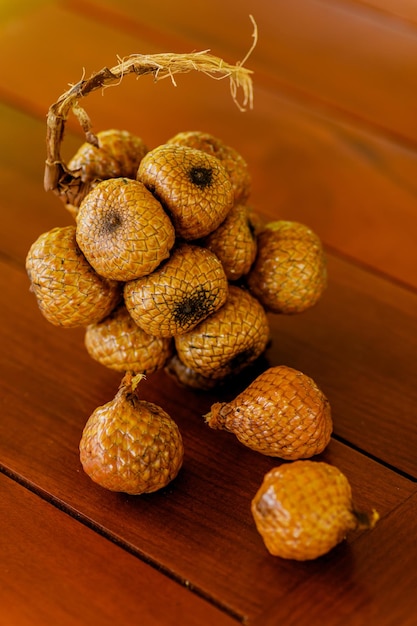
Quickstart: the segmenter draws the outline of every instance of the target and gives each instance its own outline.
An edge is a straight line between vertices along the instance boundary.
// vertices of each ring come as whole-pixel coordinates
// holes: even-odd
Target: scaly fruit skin
[[[238,204],[231,209],[222,224],[213,232],[203,240],[203,245],[214,253],[220,259],[227,277],[231,281],[235,281],[248,273],[256,257],[257,245],[257,241],[254,232],[255,230],[251,223],[249,209],[244,205]]]
[[[267,310],[274,313],[291,314],[300,313],[315,305],[323,294],[327,284],[327,274],[326,261],[321,241],[315,233],[305,225],[296,222],[284,221],[268,222],[257,238],[257,257],[253,266],[247,277],[247,283],[251,291],[259,300]]]
[[[125,130],[109,129],[97,133],[98,146],[88,142],[83,143],[68,164],[68,169],[74,173],[78,173],[84,183],[111,178],[122,177],[135,178],[141,160],[148,150],[142,139]]]
[[[301,372],[286,366],[277,366],[268,369],[257,377],[245,390],[229,403],[214,403],[209,413],[205,416],[206,422],[211,428],[227,430],[235,435],[242,444],[265,455],[291,460],[311,457],[322,452],[329,443],[332,430],[332,422],[330,404],[325,396],[312,379]]]
[[[208,133],[197,131],[185,131],[179,133],[166,142],[190,147],[196,149],[201,150],[219,159],[224,167],[231,181],[234,192],[234,203],[245,203],[250,196],[251,188],[251,179],[246,161],[243,158],[235,149],[227,145],[219,139]]]
[[[110,129],[97,132],[96,137],[98,146],[88,142],[83,143],[68,163],[68,169],[72,175],[79,177],[81,184],[72,186],[65,195],[66,207],[75,218],[80,204],[83,199],[96,184],[102,180],[119,177],[135,178],[141,160],[148,150],[142,139],[125,130]]]
[[[93,359],[110,369],[121,372],[132,371],[136,373],[149,374],[163,368],[173,352],[173,343],[170,339],[151,336],[136,324],[122,303],[104,319],[97,323],[88,326],[85,333],[85,344],[87,351]]]
[[[125,178],[113,178],[99,183],[86,197],[81,204],[77,216],[77,228],[76,235],[78,244],[90,263],[101,276],[120,281],[128,281],[151,273],[168,256],[175,241],[175,232],[172,224],[161,205],[141,182]]]
[[[199,246],[182,243],[175,248],[167,261],[148,276],[126,283],[124,287],[124,299],[130,314],[138,325],[151,335],[161,337],[173,337],[184,333],[194,328],[197,324],[220,308],[226,300],[228,291],[228,282],[222,264],[215,254]]]
[[[233,285],[229,285],[229,292],[225,304],[217,311],[198,324],[193,330],[175,337],[175,344],[178,356],[184,365],[203,377],[220,380],[230,375],[236,374],[259,357],[264,352],[270,337],[269,323],[265,312],[259,302],[245,290]]]
[[[56,227],[41,235],[32,245],[26,257],[26,268],[39,308],[46,319],[54,325],[66,327],[82,327],[100,321],[109,314],[121,299],[121,291],[119,283],[108,280],[98,275],[87,261],[76,243],[75,226]]]
[[[373,528],[379,516],[375,511],[370,515],[355,511],[352,502],[351,487],[345,475],[337,468],[324,462],[317,462],[305,460],[282,465],[271,470],[265,476],[263,482],[251,503],[251,510],[257,529],[264,541],[266,548],[272,555],[301,561],[314,559],[325,554],[343,540],[349,531],[359,528]]]
[[[138,170],[137,179],[145,184],[148,189],[158,198],[169,213],[178,237],[188,241],[204,237],[217,228],[224,219],[234,204],[234,194],[230,179],[222,163],[216,158],[200,150],[174,144],[163,144],[147,153],[141,162]]]
[[[171,417],[158,405],[139,399],[136,388],[139,376],[134,377],[128,372],[123,379],[119,390],[114,399],[95,410],[86,423],[80,443],[80,459],[84,470],[92,480],[108,490],[128,493],[134,495],[154,492],[164,487],[176,477],[182,465],[184,452],[182,438],[178,427]]]

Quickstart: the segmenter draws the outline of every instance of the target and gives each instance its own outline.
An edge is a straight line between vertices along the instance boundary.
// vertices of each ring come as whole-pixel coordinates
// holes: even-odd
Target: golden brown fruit
[[[107,489],[136,495],[153,492],[164,487],[176,477],[182,465],[184,452],[182,438],[177,425],[171,417],[158,405],[140,399],[137,390],[137,384],[143,375],[133,376],[128,372],[124,377],[116,396],[109,402],[95,409],[85,425],[80,443],[80,459],[84,470],[92,480]]]
[[[68,163],[68,168],[71,174],[78,176],[83,184],[80,188],[80,192],[73,198],[72,204],[67,204],[68,209],[75,217],[81,201],[87,194],[99,181],[111,178],[124,177],[135,179],[139,163],[148,150],[142,139],[125,130],[109,129],[98,132],[96,136],[98,146],[88,142],[83,143]]]
[[[242,392],[231,402],[213,404],[209,413],[205,416],[206,422],[211,428],[227,430],[235,435],[239,441],[248,447],[263,454],[289,460],[311,457],[322,452],[329,442],[332,430],[332,422],[330,404],[325,396],[312,379],[301,372],[286,366],[277,366],[269,368],[261,374]]]
[[[233,186],[235,203],[245,203],[250,196],[251,188],[251,179],[246,161],[243,158],[235,149],[227,145],[219,139],[208,133],[197,131],[185,131],[179,133],[170,139],[167,143],[172,143],[189,147],[203,151],[219,159],[225,168]]]
[[[301,561],[314,559],[326,553],[343,540],[349,531],[359,528],[372,528],[378,519],[378,514],[375,510],[369,515],[355,510],[352,503],[351,487],[345,475],[337,468],[326,463],[304,460],[282,465],[273,469],[265,475],[263,482],[251,503],[251,510],[258,531],[262,537],[267,549],[272,555]]]
[[[119,283],[108,280],[98,275],[87,261],[76,243],[75,226],[56,227],[41,235],[32,245],[26,257],[26,268],[31,284],[31,289],[35,294],[40,310],[48,321],[57,326],[70,327],[79,327],[100,321],[109,314],[121,299],[121,291]]]
[[[172,340],[166,338],[150,336],[133,321],[125,306],[121,304],[108,316],[99,322],[88,326],[85,335],[85,347],[92,358],[109,368],[121,372],[132,371],[136,373],[150,374],[164,367],[167,361],[171,357],[173,350]]]
[[[224,304],[228,291],[228,282],[221,263],[217,257],[207,249],[194,245],[182,243],[172,252],[170,258],[148,276],[126,283],[124,289],[124,297],[127,308],[134,321],[150,335],[164,337],[171,337],[188,331]]]
[[[234,285],[230,285],[226,303],[216,312],[197,325],[194,329],[182,335],[175,337],[175,344],[178,356],[184,364],[202,376],[218,380],[232,374],[236,374],[263,353],[269,340],[270,333],[268,321],[265,311],[257,300],[246,291]]]
[[[247,278],[247,282],[251,291],[259,300],[267,310],[275,313],[292,314],[302,312],[316,304],[320,298],[327,284],[326,260],[321,242],[317,235],[306,226],[297,222],[283,221],[275,221],[267,224],[257,238],[258,246],[257,258]]]
[[[248,273],[255,259],[257,247],[257,243],[250,217],[248,209],[245,205],[237,204],[229,212],[226,218],[220,226],[203,240],[203,245],[213,252],[220,260],[222,264],[228,280],[233,281],[237,280]]]
[[[97,133],[99,149],[113,157],[119,165],[119,173],[115,176],[126,177],[135,179],[139,165],[142,159],[148,151],[147,146],[141,138],[125,130],[109,129]]]
[[[173,144],[164,144],[147,153],[141,162],[137,176],[160,201],[168,211],[173,222],[178,237],[188,240],[198,239],[207,235],[218,227],[233,206],[234,200],[232,184],[222,163],[216,158],[202,151],[185,146]]]
[[[160,204],[141,182],[125,178],[113,178],[99,183],[81,203],[77,217],[77,242],[90,263],[99,274],[107,278],[122,281],[128,281],[151,273],[162,261],[168,257],[175,240],[175,233],[172,223]]]

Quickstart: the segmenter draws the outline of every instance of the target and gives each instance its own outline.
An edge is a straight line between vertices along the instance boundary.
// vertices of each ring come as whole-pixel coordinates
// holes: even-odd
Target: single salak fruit
[[[220,225],[234,204],[234,193],[230,179],[220,160],[200,150],[175,144],[163,144],[148,152],[142,160],[139,167],[137,177],[160,201],[170,215],[178,237],[187,240],[194,240],[206,236]]]
[[[357,511],[353,505],[350,485],[344,474],[337,468],[325,462],[304,461],[300,460],[274,468],[265,475],[263,482],[251,503],[251,510],[258,531],[262,537],[267,549],[272,555],[301,561],[314,559],[327,553],[344,539],[350,530],[373,528],[380,515],[375,511],[369,514]]]
[[[204,377],[219,380],[227,376],[236,374],[260,356],[264,351],[270,339],[270,332],[268,320],[265,311],[258,301],[245,290],[233,285],[229,285],[228,296],[224,305],[217,311],[201,322],[192,330],[174,338],[178,357],[184,365]]]
[[[200,131],[185,131],[179,133],[166,142],[190,147],[196,149],[201,150],[219,159],[224,167],[231,181],[234,193],[234,203],[245,203],[250,196],[251,188],[251,178],[249,172],[247,163],[237,150],[227,145],[221,140],[214,136],[208,133]]]
[[[247,283],[251,291],[259,300],[267,310],[274,313],[291,314],[300,313],[316,304],[322,295],[327,283],[327,274],[325,254],[319,237],[305,225],[296,222],[286,221],[275,221],[267,223],[257,238],[257,257],[253,266],[247,277]]]
[[[228,282],[222,264],[215,254],[204,248],[186,243],[182,243],[175,248],[168,259],[150,275],[126,283],[124,287],[124,298],[128,311],[137,324],[150,335],[162,337],[172,337],[189,331],[209,315],[219,309],[225,302],[228,291]]]
[[[102,180],[119,177],[135,178],[141,160],[148,150],[142,139],[126,130],[109,129],[98,132],[95,138],[98,143],[84,142],[70,160],[68,164],[68,168],[72,175],[78,176],[83,184],[79,193],[67,207],[72,214],[76,216],[81,201],[94,186]]]
[[[151,273],[162,261],[168,257],[175,240],[175,233],[173,225],[158,200],[138,181],[125,178],[113,178],[98,183],[82,202],[78,211],[76,236],[78,244],[89,262],[101,276],[120,281],[128,281]]]
[[[257,241],[255,235],[255,231],[250,219],[250,213],[245,205],[238,204],[231,209],[222,224],[202,241],[203,245],[214,253],[220,259],[227,277],[231,281],[235,281],[248,273],[256,257],[257,245]]]
[[[301,372],[286,366],[276,366],[268,369],[261,374],[242,392],[231,402],[213,404],[210,411],[205,417],[206,422],[211,428],[227,430],[235,435],[239,441],[248,447],[263,454],[289,460],[311,457],[322,452],[329,443],[332,430],[332,422],[330,404],[325,396],[312,379]]]
[[[149,374],[163,368],[173,352],[173,342],[168,338],[150,336],[134,322],[122,302],[111,314],[99,322],[88,326],[85,333],[85,344],[87,351],[93,359],[110,369],[121,372],[132,371],[136,373]]]
[[[136,495],[153,492],[164,487],[176,477],[182,465],[184,452],[181,434],[175,421],[158,405],[140,399],[137,390],[138,383],[143,376],[139,374],[134,377],[129,371],[123,378],[118,392],[112,400],[96,409],[89,418],[83,431],[80,443],[80,459],[84,470],[92,480],[107,489]]]
[[[71,225],[63,227],[57,227],[41,235],[32,245],[26,257],[26,268],[31,284],[31,289],[35,294],[39,308],[46,319],[54,325],[66,327],[82,327],[99,321],[108,315],[119,302],[122,296],[119,282],[108,280],[98,275],[85,258],[76,241],[76,227]]]

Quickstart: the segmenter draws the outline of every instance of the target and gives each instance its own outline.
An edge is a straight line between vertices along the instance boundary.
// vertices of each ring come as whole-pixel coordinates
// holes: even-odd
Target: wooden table
[[[0,274],[1,392],[0,455],[0,623],[5,626],[177,625],[318,625],[414,626],[417,622],[417,387],[416,382],[417,326],[417,123],[415,97],[417,90],[417,9],[405,0],[283,0],[197,3],[120,0],[5,0],[0,8],[1,206]],[[259,42],[247,64],[254,72],[254,110],[240,113],[231,99],[227,82],[215,82],[197,72],[177,77],[177,84],[127,77],[120,86],[90,95],[85,104],[96,131],[112,127],[130,129],[153,148],[181,130],[205,130],[237,149],[246,158],[253,178],[252,205],[267,218],[305,222],[322,238],[328,258],[329,286],[318,306],[297,316],[271,316],[273,343],[267,355],[269,364],[287,364],[315,378],[331,402],[334,422],[333,440],[320,458],[339,467],[349,477],[357,506],[378,509],[381,519],[373,531],[355,533],[327,555],[310,563],[286,561],[268,555],[251,519],[249,504],[267,470],[280,462],[243,448],[231,435],[208,429],[202,419],[217,393],[182,390],[161,371],[143,382],[143,397],[164,407],[181,426],[186,452],[180,476],[164,491],[136,497],[108,492],[95,485],[82,471],[77,451],[82,429],[93,409],[113,397],[121,377],[90,359],[83,345],[83,329],[66,330],[52,326],[40,315],[23,266],[29,246],[43,232],[73,220],[57,198],[43,191],[47,107],[64,91],[81,78],[131,53],[184,52],[206,49],[232,63],[242,59],[251,43],[251,12],[259,27]],[[83,139],[78,123],[69,119],[63,152],[70,157]]]

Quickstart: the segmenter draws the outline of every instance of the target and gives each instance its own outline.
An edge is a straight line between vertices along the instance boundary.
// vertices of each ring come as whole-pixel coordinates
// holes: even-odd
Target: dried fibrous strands
[[[127,74],[133,74],[137,77],[152,74],[156,82],[169,77],[175,86],[174,76],[179,73],[188,73],[192,71],[198,71],[216,79],[229,79],[232,98],[240,110],[253,107],[253,91],[251,71],[243,66],[257,43],[257,28],[254,19],[250,16],[253,26],[253,43],[244,59],[234,65],[228,63],[206,50],[187,54],[179,53],[164,53],[152,55],[133,54],[119,61],[117,65],[111,68],[105,67],[87,78],[83,78],[60,96],[57,101],[50,106],[47,117],[47,156],[44,177],[44,186],[47,191],[53,191],[64,199],[65,203],[76,204],[77,198],[82,191],[83,182],[71,172],[62,159],[61,154],[61,146],[64,136],[65,125],[71,111],[75,115],[85,134],[86,140],[97,146],[97,138],[91,130],[92,126],[88,115],[80,104],[80,100],[95,91],[119,84]],[[241,102],[238,97],[238,90],[242,91],[243,97]]]

